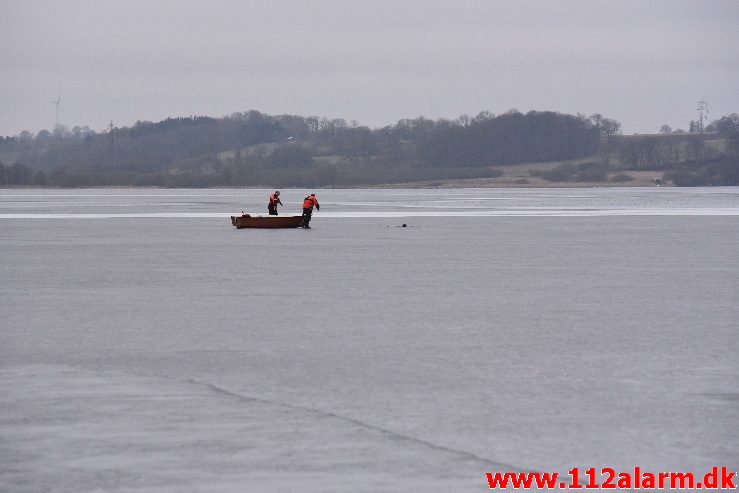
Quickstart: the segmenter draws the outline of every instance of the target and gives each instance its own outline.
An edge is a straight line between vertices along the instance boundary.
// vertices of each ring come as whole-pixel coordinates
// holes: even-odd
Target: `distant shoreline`
[[[660,172],[631,172],[630,175],[636,175],[633,180],[620,182],[608,181],[581,182],[575,181],[551,182],[543,179],[527,178],[527,183],[517,182],[509,177],[436,180],[429,180],[413,182],[365,185],[325,186],[312,187],[308,186],[298,187],[291,187],[275,185],[260,185],[244,187],[230,187],[226,186],[210,187],[169,187],[147,186],[107,186],[67,187],[49,186],[45,187],[31,186],[1,186],[0,190],[36,189],[43,190],[123,189],[182,190],[237,189],[243,190],[280,188],[287,189],[424,189],[505,188],[633,188],[656,187],[654,179],[662,177]],[[662,187],[675,187],[671,184],[663,184]]]
[[[647,184],[600,182],[562,182],[547,184],[505,184],[459,183],[437,182],[429,184],[408,183],[398,184],[364,186],[360,185],[342,186],[296,187],[278,187],[284,190],[299,190],[304,189],[327,190],[344,190],[361,189],[370,190],[375,189],[379,190],[388,189],[467,189],[471,188],[490,189],[510,189],[519,188],[523,189],[596,188],[645,188],[649,187],[661,188],[652,184]],[[119,190],[127,189],[136,190],[213,190],[224,189],[247,190],[270,190],[277,187],[271,186],[227,187],[167,187],[145,186],[105,186],[71,187],[6,186],[0,188],[0,190]],[[672,185],[662,185],[662,188],[696,188],[694,187],[679,187]],[[720,188],[723,186],[705,186],[700,188]]]

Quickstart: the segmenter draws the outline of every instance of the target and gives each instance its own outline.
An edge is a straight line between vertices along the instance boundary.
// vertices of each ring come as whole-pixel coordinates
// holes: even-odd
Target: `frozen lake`
[[[309,230],[235,230],[227,217],[240,212],[266,212],[268,190],[0,190],[0,491],[285,492],[450,492],[489,491],[483,473],[496,470],[564,471],[577,467],[703,472],[713,466],[739,466],[739,188],[622,188],[600,189],[315,190],[322,205]],[[299,213],[305,190],[282,190],[282,214]]]

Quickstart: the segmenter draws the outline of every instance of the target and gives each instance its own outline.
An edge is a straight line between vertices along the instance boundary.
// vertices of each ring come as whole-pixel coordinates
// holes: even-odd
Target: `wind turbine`
[[[58,127],[59,123],[59,107],[61,100],[61,96],[60,87],[59,85],[58,95],[58,99],[54,101],[51,102],[56,105],[56,124]]]

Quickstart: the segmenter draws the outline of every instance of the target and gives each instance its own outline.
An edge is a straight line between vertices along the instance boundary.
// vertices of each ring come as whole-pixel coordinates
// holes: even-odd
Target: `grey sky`
[[[317,115],[352,120],[374,127],[417,116],[454,118],[464,113],[545,110],[590,114],[598,112],[622,122],[624,133],[656,132],[663,123],[686,129],[700,98],[709,101],[712,119],[739,110],[739,0],[602,1],[449,1],[417,0],[255,1],[192,0],[162,1],[0,1],[0,135],[13,135],[24,129],[35,131],[54,126],[57,88],[61,84],[60,122],[69,126],[86,125],[101,131],[111,119],[120,127],[137,121],[195,114],[218,117],[252,108],[271,114]]]

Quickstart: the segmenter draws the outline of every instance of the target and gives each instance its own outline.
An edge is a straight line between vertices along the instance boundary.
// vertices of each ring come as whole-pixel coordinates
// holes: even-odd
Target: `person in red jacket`
[[[315,205],[316,210],[320,210],[319,204],[315,194],[312,194],[304,199],[303,210],[303,228],[310,228],[309,224],[311,219],[313,208]]]
[[[268,211],[269,215],[278,215],[277,209],[277,205],[283,205],[279,197],[281,192],[276,191],[269,197],[268,207]]]

